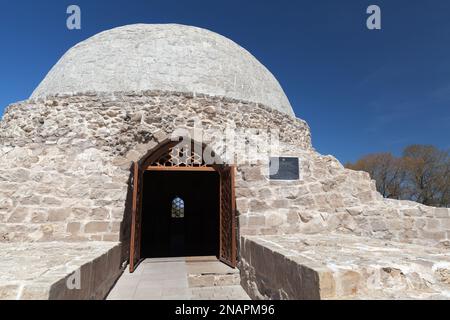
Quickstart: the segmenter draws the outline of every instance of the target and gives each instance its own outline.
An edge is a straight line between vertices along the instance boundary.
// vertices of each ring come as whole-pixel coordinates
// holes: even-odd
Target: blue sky
[[[195,0],[169,0],[159,1],[130,0],[14,1],[0,0],[0,107],[2,111],[8,104],[27,98],[58,59],[73,45],[101,31],[122,25],[134,23],[182,23],[206,28],[231,38],[251,52],[274,73],[284,88],[298,117],[306,120],[311,125],[314,146],[321,153],[334,155],[343,162],[353,161],[366,153],[388,151],[398,154],[404,146],[414,143],[433,144],[441,148],[450,148],[450,0],[419,1],[413,0],[378,1],[352,0],[279,0],[275,1]],[[66,27],[66,7],[71,4],[78,4],[82,11],[82,31],[69,31]],[[372,4],[380,5],[382,12],[382,31],[371,31],[366,28],[366,8]]]

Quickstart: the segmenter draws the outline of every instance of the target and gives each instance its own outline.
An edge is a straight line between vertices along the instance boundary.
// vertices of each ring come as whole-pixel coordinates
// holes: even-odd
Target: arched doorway
[[[132,185],[133,190],[130,250],[130,272],[133,272],[143,257],[143,221],[143,206],[146,205],[145,216],[163,212],[166,216],[161,219],[153,219],[151,223],[146,222],[146,226],[161,223],[161,229],[155,229],[150,237],[146,234],[144,238],[151,241],[161,241],[165,243],[153,251],[168,249],[167,254],[173,256],[203,252],[210,253],[212,249],[211,245],[216,246],[217,257],[223,262],[234,268],[237,263],[237,241],[234,185],[235,177],[235,167],[222,164],[206,164],[203,158],[206,146],[192,142],[188,145],[184,145],[177,141],[168,141],[161,144],[140,161],[133,164]],[[164,196],[156,196],[152,197],[151,193],[159,192],[158,184],[151,180],[166,179]],[[170,232],[170,239],[155,235],[164,228]],[[209,230],[217,221],[217,230],[215,235]],[[190,231],[188,235],[182,232],[187,228],[196,228],[197,232]],[[202,216],[193,213],[192,206],[196,206],[197,212],[201,212]],[[188,208],[184,198],[183,194],[190,199]],[[198,203],[207,203],[201,210]],[[200,188],[201,184],[206,184],[206,188]],[[207,215],[215,213],[216,217],[211,217]],[[203,195],[205,201],[199,201]],[[200,223],[200,221],[210,221],[207,223]],[[188,187],[190,192],[184,192]],[[150,186],[152,190],[145,189]],[[216,235],[217,241],[213,242]]]

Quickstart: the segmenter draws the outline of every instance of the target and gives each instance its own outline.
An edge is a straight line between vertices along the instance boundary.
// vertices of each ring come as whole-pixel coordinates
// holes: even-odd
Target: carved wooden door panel
[[[220,176],[220,257],[219,257],[222,262],[234,268],[237,266],[236,227],[236,216],[235,193],[235,166],[227,166],[219,170]]]
[[[142,169],[138,163],[134,162],[133,166],[132,187],[133,185],[132,200],[132,215],[131,228],[130,251],[130,271],[132,274],[135,270],[141,258],[141,240],[142,204],[142,187],[143,173]]]

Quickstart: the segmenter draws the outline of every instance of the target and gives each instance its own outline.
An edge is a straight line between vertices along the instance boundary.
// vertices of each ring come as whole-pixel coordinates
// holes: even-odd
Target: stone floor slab
[[[145,259],[138,267],[135,273],[131,274],[126,270],[108,296],[108,300],[246,300],[250,299],[240,285],[217,285],[220,281],[209,280],[209,277],[219,277],[230,275],[237,275],[239,271],[231,268],[221,263],[214,257],[189,257],[189,258]],[[200,277],[206,277],[204,284],[210,286],[200,288],[192,287],[189,280],[191,276]]]

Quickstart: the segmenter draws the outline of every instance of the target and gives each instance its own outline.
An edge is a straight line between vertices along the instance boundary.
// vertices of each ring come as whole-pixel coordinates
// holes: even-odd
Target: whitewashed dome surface
[[[90,91],[103,92],[157,90],[201,93],[216,96],[222,96],[259,103],[290,115],[294,113],[289,101],[276,78],[254,57],[247,51],[232,41],[216,33],[200,28],[174,24],[135,24],[116,28],[98,34],[76,45],[68,51],[50,71],[33,93],[31,99],[49,95]]]

